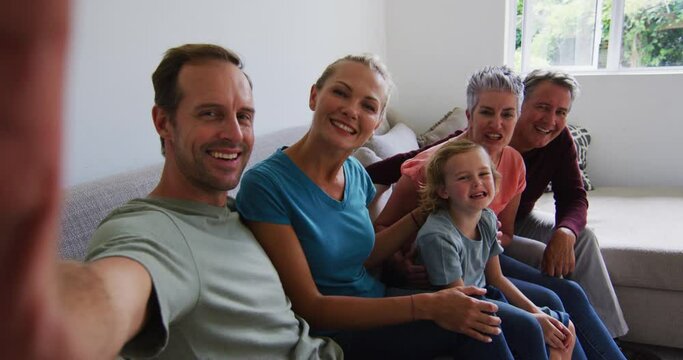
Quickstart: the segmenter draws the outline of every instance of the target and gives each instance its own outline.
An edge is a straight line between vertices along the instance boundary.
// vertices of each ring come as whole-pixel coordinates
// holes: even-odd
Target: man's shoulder
[[[148,198],[137,198],[131,200],[115,209],[110,212],[100,223],[98,227],[111,222],[116,221],[130,222],[132,223],[145,221],[155,219],[170,219],[173,217],[171,209],[165,206],[161,203]]]
[[[549,151],[554,151],[563,150],[574,145],[573,139],[571,135],[570,131],[566,125],[559,135],[544,147],[540,148],[540,150]]]

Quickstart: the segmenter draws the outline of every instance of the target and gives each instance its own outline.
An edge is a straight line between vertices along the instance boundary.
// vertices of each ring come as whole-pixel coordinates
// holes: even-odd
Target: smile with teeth
[[[535,129],[540,132],[544,134],[550,134],[552,130],[553,129],[546,129],[539,126],[535,126]]]
[[[474,199],[478,199],[487,197],[488,193],[486,191],[483,191],[475,193],[471,195],[470,194],[470,198]]]
[[[356,133],[356,132],[354,129],[347,125],[343,123],[339,122],[335,120],[332,120],[331,123],[336,127],[347,132],[352,135]]]
[[[498,140],[502,139],[503,136],[501,134],[497,133],[489,133],[485,135],[487,139],[494,140]]]
[[[218,159],[227,160],[233,160],[237,158],[239,154],[235,153],[222,153],[217,151],[213,151],[209,153],[210,155],[211,156]]]

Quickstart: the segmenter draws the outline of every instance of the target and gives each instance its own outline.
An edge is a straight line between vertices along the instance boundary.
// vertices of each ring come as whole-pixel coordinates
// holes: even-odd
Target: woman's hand
[[[480,296],[485,294],[487,290],[471,286],[462,286],[464,287],[449,288],[430,294],[423,294],[415,295],[416,318],[431,320],[441,327],[456,332],[461,333],[483,342],[492,342],[491,335],[497,335],[501,333],[500,325],[501,321],[499,317],[492,314],[497,311],[497,306],[490,302],[477,299],[471,296]]]
[[[564,349],[568,349],[572,341],[572,334],[568,328],[558,320],[547,314],[541,312],[532,314],[540,324],[543,330],[544,338],[546,344],[553,348],[564,350]]]

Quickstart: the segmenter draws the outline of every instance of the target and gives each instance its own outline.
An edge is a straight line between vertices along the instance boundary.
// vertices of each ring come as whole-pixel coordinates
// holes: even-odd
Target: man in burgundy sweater
[[[535,70],[525,78],[525,95],[520,115],[510,145],[522,154],[526,168],[526,187],[522,194],[515,222],[515,236],[511,245],[505,249],[506,254],[536,268],[551,276],[563,276],[576,281],[584,288],[592,304],[613,337],[623,336],[628,329],[599,249],[597,240],[593,232],[585,227],[586,223],[588,203],[578,163],[575,145],[566,124],[567,115],[578,92],[578,84],[572,76],[563,72]],[[375,184],[388,185],[395,183],[401,176],[400,167],[403,162],[436,143],[411,152],[400,154],[371,165],[367,169]],[[535,210],[534,205],[551,181],[555,202],[555,216]],[[445,141],[459,134],[458,131],[437,143]]]

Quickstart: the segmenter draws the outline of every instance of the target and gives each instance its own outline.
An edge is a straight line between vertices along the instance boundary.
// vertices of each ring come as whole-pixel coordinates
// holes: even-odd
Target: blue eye
[[[368,104],[364,104],[366,105],[363,105],[365,109],[371,112],[371,113],[375,113],[376,111],[376,110],[375,106]]]

